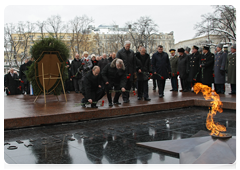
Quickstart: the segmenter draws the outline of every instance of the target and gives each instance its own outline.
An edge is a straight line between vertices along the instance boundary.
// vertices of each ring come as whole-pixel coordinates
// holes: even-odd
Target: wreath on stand
[[[63,73],[62,76],[63,82],[67,79],[68,75],[68,72],[66,68],[65,67],[67,60],[69,56],[69,50],[65,43],[62,41],[58,39],[51,37],[49,38],[44,38],[34,44],[30,50],[30,54],[34,61],[33,62],[28,68],[27,72],[26,70],[26,75],[29,82],[31,82],[33,89],[34,95],[38,95],[41,90],[37,83],[38,80],[36,78],[36,71],[35,62],[41,55],[43,51],[46,52],[57,51],[61,57],[61,58],[63,61],[61,65],[60,66],[61,69],[63,69]],[[50,92],[53,93],[55,95],[60,95],[62,91],[62,84],[58,82],[61,80],[56,80],[58,81],[57,85],[54,91]]]

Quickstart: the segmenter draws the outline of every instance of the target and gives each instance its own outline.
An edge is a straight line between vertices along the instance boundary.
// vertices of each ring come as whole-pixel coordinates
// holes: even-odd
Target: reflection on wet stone
[[[127,117],[104,120],[81,122],[71,124],[71,123],[62,125],[42,127],[37,127],[25,129],[12,130],[10,134],[5,130],[5,136],[7,140],[4,141],[4,150],[5,154],[17,163],[40,164],[87,164],[98,164],[102,163],[119,164],[126,164],[130,163],[135,164],[139,163],[144,164],[151,163],[155,164],[164,163],[179,163],[179,159],[174,157],[174,155],[168,155],[164,153],[159,153],[152,150],[136,146],[136,143],[143,142],[173,140],[189,138],[201,130],[206,131],[205,122],[206,119],[205,114],[207,110],[204,108],[187,108],[177,110],[178,114],[176,114],[176,110],[169,111],[163,116],[164,111],[158,113],[154,113],[146,115],[139,115]],[[217,120],[222,124],[227,125],[227,132],[236,135],[236,119],[228,119],[218,117]],[[220,114],[227,114],[226,118],[236,113],[232,111],[228,110]],[[10,143],[19,148],[14,150],[8,150]],[[200,114],[196,114],[192,115],[197,109]],[[24,141],[24,145],[20,142]]]

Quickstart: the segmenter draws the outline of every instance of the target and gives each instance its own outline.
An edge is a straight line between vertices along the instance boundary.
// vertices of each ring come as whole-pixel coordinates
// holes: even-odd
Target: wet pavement
[[[145,142],[182,139],[191,137],[202,130],[207,131],[205,124],[206,117],[209,109],[205,107],[191,107],[188,108],[140,114],[136,115],[98,120],[94,120],[78,122],[26,128],[4,131],[4,158],[7,163],[12,164],[101,164],[175,164],[179,164],[179,158],[174,155],[159,152],[149,149],[136,146],[136,142]],[[236,137],[236,110],[224,110],[223,113],[218,113],[214,120],[227,127],[227,132]],[[6,149],[10,146],[15,146],[18,148],[14,150]]]
[[[77,103],[78,105],[83,97],[82,94],[71,91],[71,93],[67,94],[67,98],[68,102],[66,102],[63,93],[59,97],[59,103],[55,95],[46,95],[47,101],[45,105],[43,95],[39,96],[38,100],[34,104],[33,102],[36,96],[22,95],[16,95],[4,96],[4,129],[9,129],[25,127],[48,124],[64,122],[69,122],[81,120],[85,120],[103,118],[115,117],[124,115],[129,114],[137,114],[145,112],[149,112],[195,106],[208,106],[211,102],[205,100],[202,93],[196,94],[192,92],[170,92],[171,84],[169,80],[166,81],[165,95],[163,98],[159,98],[158,89],[155,91],[152,90],[152,83],[153,82],[149,81],[149,96],[152,100],[150,101],[138,100],[136,95],[130,93],[130,103],[123,103],[121,96],[119,100],[122,104],[120,105],[114,105],[113,107],[109,107],[106,95],[101,99],[98,104],[99,108],[97,109],[90,108],[89,109],[90,105],[86,106],[89,108],[82,108],[80,105],[76,106]],[[221,101],[223,102],[223,108],[236,110],[236,95],[229,95],[230,89],[229,84],[226,84],[226,94],[220,94]],[[105,102],[104,106],[99,106],[103,99]]]

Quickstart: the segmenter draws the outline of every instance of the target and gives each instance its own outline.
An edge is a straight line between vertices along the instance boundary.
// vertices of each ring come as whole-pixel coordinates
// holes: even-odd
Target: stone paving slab
[[[122,98],[121,95],[119,100],[123,105],[109,107],[106,95],[103,98],[104,102],[104,106],[99,106],[101,102],[100,100],[97,109],[87,108],[83,108],[80,106],[76,106],[77,103],[78,105],[83,97],[82,94],[76,94],[74,91],[67,95],[68,102],[65,102],[64,96],[62,93],[59,97],[59,102],[54,95],[46,95],[47,102],[45,105],[43,95],[39,97],[35,104],[34,102],[35,96],[24,95],[20,95],[4,96],[4,128],[7,129],[24,127],[41,125],[46,124],[51,124],[63,122],[70,122],[82,120],[86,120],[93,119],[114,117],[130,115],[134,114],[164,110],[174,109],[186,107],[197,106],[206,106],[206,107],[210,105],[210,101],[206,101],[201,94],[196,94],[192,92],[170,92],[169,90],[170,88],[168,80],[166,84],[165,95],[163,98],[159,98],[158,91],[153,91],[151,84],[149,87],[149,96],[152,100],[148,102],[143,100],[141,101],[137,100],[137,95],[130,94],[130,103],[126,104],[122,102]],[[227,95],[230,90],[228,86],[226,86],[226,94],[220,94],[221,101],[223,102],[223,108],[236,110],[236,95]]]

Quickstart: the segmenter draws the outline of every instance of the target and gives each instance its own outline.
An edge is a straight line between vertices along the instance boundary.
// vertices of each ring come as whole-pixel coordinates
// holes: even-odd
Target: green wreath
[[[64,83],[68,76],[68,72],[66,68],[65,69],[65,64],[67,61],[69,56],[69,52],[68,48],[63,41],[51,37],[49,38],[44,38],[38,41],[34,44],[30,50],[30,52],[31,56],[34,60],[32,64],[29,66],[27,72],[26,70],[26,74],[28,81],[32,83],[34,95],[38,95],[41,90],[37,84],[37,81],[35,75],[35,63],[34,61],[37,60],[44,50],[45,51],[58,51],[63,61],[63,64],[59,67],[63,68],[63,72],[62,77]],[[60,83],[59,82],[53,93],[55,95],[60,95],[62,90],[62,84]]]

